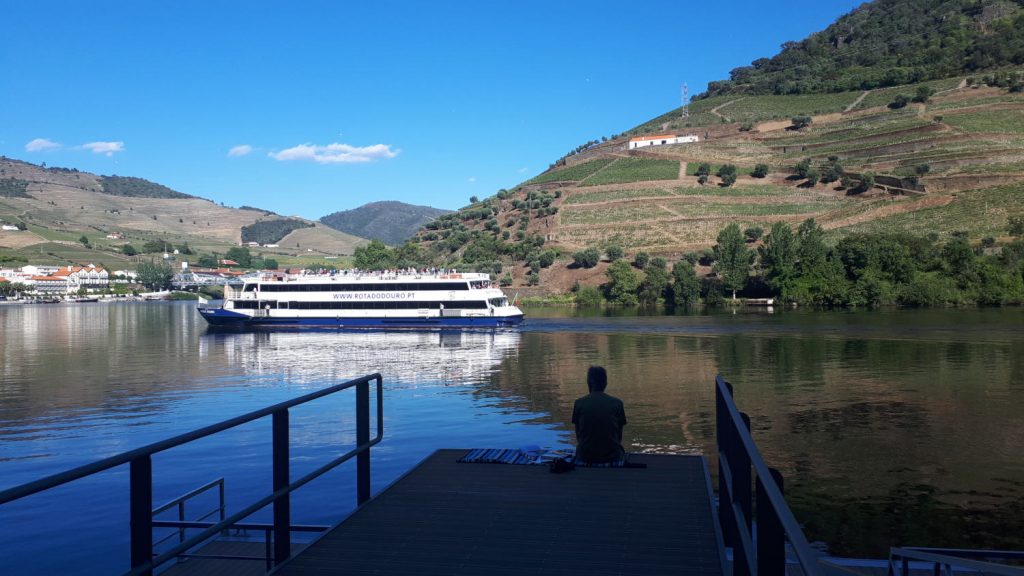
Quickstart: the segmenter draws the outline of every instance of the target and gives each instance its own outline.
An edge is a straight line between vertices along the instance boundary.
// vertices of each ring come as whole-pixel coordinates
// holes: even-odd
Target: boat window
[[[491,298],[489,301],[492,306],[497,307],[503,307],[508,305],[508,300],[504,297],[500,297],[498,298]]]
[[[244,286],[243,291],[246,292],[251,292],[255,291],[256,284],[248,284]]]

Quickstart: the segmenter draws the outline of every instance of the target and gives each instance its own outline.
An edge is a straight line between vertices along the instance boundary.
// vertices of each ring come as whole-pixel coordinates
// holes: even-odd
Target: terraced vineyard
[[[517,242],[540,241],[561,253],[563,258],[583,248],[621,245],[630,254],[641,250],[673,260],[685,252],[712,247],[719,232],[728,224],[767,229],[777,220],[796,224],[813,217],[834,240],[853,232],[907,230],[921,234],[966,231],[974,243],[986,236],[1001,236],[1010,216],[1024,216],[1024,96],[1001,88],[959,88],[961,77],[927,83],[936,92],[928,101],[893,110],[885,106],[897,94],[915,95],[917,85],[871,91],[853,107],[864,91],[806,96],[724,96],[693,102],[686,122],[677,109],[635,128],[626,134],[672,131],[699,134],[699,143],[649,147],[636,151],[628,150],[626,136],[590,153],[594,158],[573,166],[554,168],[509,191],[504,197],[485,200],[494,210],[493,223],[468,224],[514,246]],[[794,165],[807,158],[820,170],[828,162],[838,162],[849,178],[873,171],[876,187],[862,192],[854,179],[846,189],[840,180],[812,185],[794,174]],[[715,174],[724,163],[737,166],[737,182],[723,187]],[[790,116],[805,113],[815,114],[810,125],[800,130],[790,129]],[[711,181],[700,186],[695,172],[702,161],[711,164]],[[759,162],[769,165],[767,178],[752,178],[750,170]],[[518,264],[510,267],[515,283],[524,282],[528,271]]]
[[[582,181],[595,173],[615,160],[611,158],[602,158],[571,166],[546,172],[528,181],[524,184],[539,184],[563,181]]]
[[[592,186],[612,184],[622,184],[646,181],[661,180],[677,180],[680,166],[678,161],[643,158],[619,158],[583,181],[582,186]]]

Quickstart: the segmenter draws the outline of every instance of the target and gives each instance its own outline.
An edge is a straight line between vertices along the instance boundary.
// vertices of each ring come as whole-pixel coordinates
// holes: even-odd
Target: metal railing
[[[816,554],[810,547],[783,495],[783,479],[778,471],[766,465],[750,433],[750,420],[747,415],[738,411],[733,399],[733,387],[719,375],[716,379],[716,433],[718,449],[719,517],[725,545],[733,548],[733,576],[782,576],[786,574],[786,538],[806,576],[820,575]],[[752,528],[754,504],[751,487],[755,480],[752,470],[756,478],[756,534]]]
[[[892,576],[910,576],[911,562],[931,564],[933,574],[937,576],[943,575],[952,576],[955,572],[961,573],[968,571],[989,575],[1024,576],[1024,567],[1018,567],[986,561],[996,559],[1024,562],[1024,552],[1014,551],[947,549],[911,547],[890,548],[887,575]]]
[[[178,522],[186,522],[186,505],[188,501],[206,492],[214,487],[218,487],[218,506],[195,519],[201,522],[215,513],[219,513],[219,520],[224,521],[226,511],[224,478],[221,477],[188,492],[152,510],[153,527],[162,527],[163,521],[155,519],[157,515],[173,508],[177,510]],[[178,526],[177,534],[179,542],[184,542],[186,538],[186,528]],[[153,543],[155,547],[174,537],[176,533],[172,533]]]
[[[290,558],[290,493],[351,458],[356,457],[357,503],[361,504],[370,499],[370,448],[383,439],[383,383],[381,374],[374,373],[209,426],[0,492],[0,505],[44,491],[125,464],[129,465],[130,490],[129,501],[130,547],[131,575],[150,575],[155,568],[198,545],[268,505],[273,504],[273,550],[274,564],[279,564]],[[272,493],[239,511],[215,523],[154,557],[153,552],[152,455],[239,426],[272,415]],[[352,387],[356,387],[356,446],[348,452],[295,481],[290,483],[289,448],[289,409]],[[377,432],[375,438],[370,438],[369,384],[372,380],[376,382],[376,412]]]

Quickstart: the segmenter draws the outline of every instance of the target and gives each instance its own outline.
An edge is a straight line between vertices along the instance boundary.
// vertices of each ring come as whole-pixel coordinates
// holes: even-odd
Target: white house
[[[123,240],[124,238],[124,234],[119,232],[112,232],[114,233],[107,234],[106,237],[107,239],[116,240]]]
[[[0,226],[0,230],[5,231],[18,231],[19,229],[18,227],[13,225],[3,224],[4,225]]]
[[[670,134],[661,134],[659,135],[649,135],[634,137],[629,140],[628,149],[635,149],[644,147],[671,144],[694,143],[699,141],[699,137],[695,135],[684,135],[682,136]]]

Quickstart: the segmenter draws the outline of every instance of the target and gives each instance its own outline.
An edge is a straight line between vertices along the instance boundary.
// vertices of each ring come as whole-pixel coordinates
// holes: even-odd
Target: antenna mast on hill
[[[684,122],[689,117],[688,106],[689,101],[688,90],[688,85],[684,82],[681,87],[681,103],[682,107],[681,112],[681,118]]]

